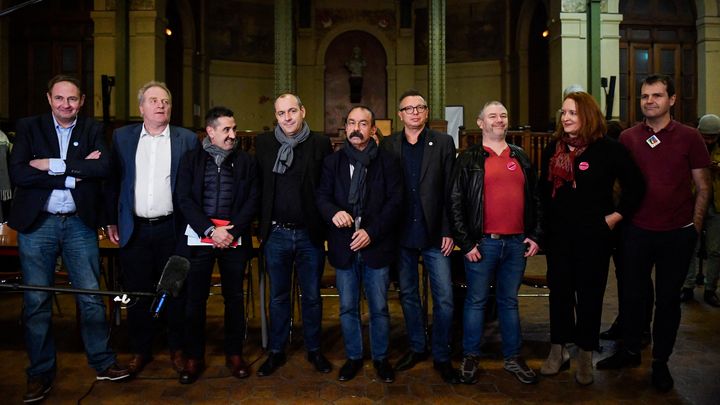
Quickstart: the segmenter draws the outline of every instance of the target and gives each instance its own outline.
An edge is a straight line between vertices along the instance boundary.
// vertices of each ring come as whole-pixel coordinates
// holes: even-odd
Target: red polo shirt
[[[483,196],[483,233],[512,234],[519,234],[524,232],[524,186],[525,180],[521,165],[518,161],[510,156],[510,147],[506,147],[499,156],[490,148],[484,147],[489,154],[485,161],[485,170]]]

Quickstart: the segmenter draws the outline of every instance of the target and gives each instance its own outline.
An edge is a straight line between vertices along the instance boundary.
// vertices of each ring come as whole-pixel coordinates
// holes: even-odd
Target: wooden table
[[[110,290],[117,290],[118,284],[116,270],[117,266],[118,246],[112,243],[105,234],[104,229],[98,229],[98,237],[101,260],[107,259],[105,268],[105,277],[106,287]],[[0,226],[0,256],[8,256],[19,257],[17,237],[17,231],[13,229],[4,222]],[[120,318],[119,307],[113,300],[109,300],[108,305],[108,309],[115,324],[118,325]],[[21,280],[21,272],[4,272],[4,276]]]

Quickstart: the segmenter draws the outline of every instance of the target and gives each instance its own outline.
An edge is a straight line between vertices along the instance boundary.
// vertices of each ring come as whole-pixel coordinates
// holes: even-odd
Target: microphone
[[[152,307],[156,308],[152,310],[153,318],[158,318],[161,310],[169,294],[173,297],[177,297],[184,283],[190,268],[190,263],[188,259],[177,255],[173,255],[169,259],[164,268],[156,290],[157,295]]]

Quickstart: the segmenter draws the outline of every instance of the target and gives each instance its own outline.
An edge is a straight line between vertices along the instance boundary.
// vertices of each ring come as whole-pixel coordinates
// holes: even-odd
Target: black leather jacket
[[[485,169],[484,164],[485,158],[490,155],[484,149],[482,144],[477,144],[462,153],[457,160],[452,176],[449,212],[452,232],[455,243],[461,250],[464,255],[474,248],[483,236],[483,193]],[[525,236],[539,243],[542,236],[541,222],[542,214],[541,202],[537,186],[537,175],[528,157],[522,149],[509,143],[510,156],[518,160],[525,176],[525,201],[524,220]]]

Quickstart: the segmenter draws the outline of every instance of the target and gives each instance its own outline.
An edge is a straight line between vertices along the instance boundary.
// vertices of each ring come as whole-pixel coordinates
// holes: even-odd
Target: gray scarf
[[[219,147],[213,144],[212,143],[209,137],[204,137],[202,145],[204,150],[213,157],[215,163],[219,168],[224,161],[237,147],[237,141],[231,150],[226,150]]]
[[[276,140],[281,143],[273,169],[273,173],[284,174],[288,168],[292,165],[294,154],[293,149],[299,144],[306,140],[310,134],[309,128],[306,122],[303,122],[303,128],[292,137],[287,136],[281,129],[280,125],[276,125],[274,132]]]
[[[346,137],[344,146],[341,150],[347,157],[350,163],[353,167],[353,174],[351,180],[348,198],[348,203],[353,207],[353,217],[357,218],[361,216],[363,212],[367,190],[366,189],[366,169],[377,156],[378,152],[377,144],[371,139],[368,143],[365,149],[361,151],[355,148]]]

